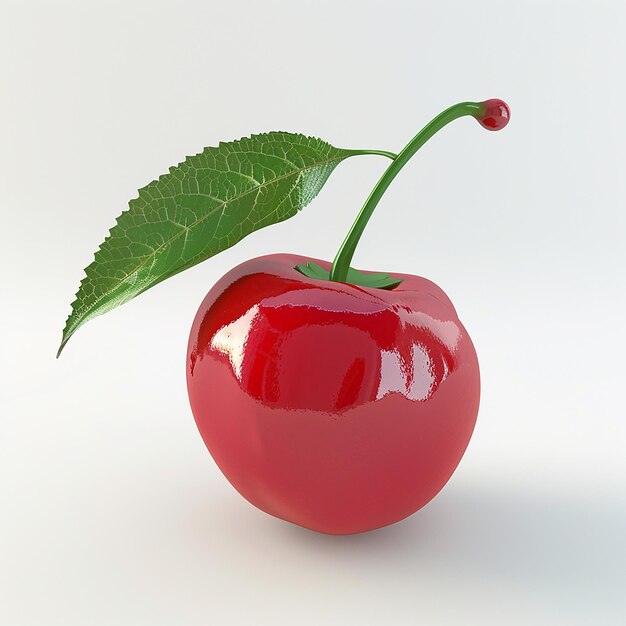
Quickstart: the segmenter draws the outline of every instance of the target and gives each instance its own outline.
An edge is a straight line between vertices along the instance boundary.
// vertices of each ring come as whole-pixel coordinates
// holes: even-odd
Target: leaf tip
[[[69,318],[66,326],[63,330],[62,335],[61,342],[57,351],[56,355],[56,359],[59,359],[60,356],[72,335],[73,335],[76,328],[71,328]]]
[[[59,358],[69,338],[64,336],[58,349],[56,355],[56,359],[60,359]]]

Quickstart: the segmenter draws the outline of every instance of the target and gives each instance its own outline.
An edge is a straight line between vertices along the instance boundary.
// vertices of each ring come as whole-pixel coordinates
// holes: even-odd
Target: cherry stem
[[[434,135],[445,126],[458,118],[469,115],[473,116],[485,127],[486,116],[493,112],[493,105],[504,107],[500,111],[506,119],[500,126],[489,124],[491,130],[496,130],[504,126],[508,120],[509,112],[507,105],[501,101],[490,100],[483,102],[466,102],[455,104],[438,115],[417,134],[394,159],[371,192],[340,248],[334,260],[329,277],[331,281],[346,282],[348,272],[355,250],[367,224],[381,198],[395,177],[418,150]]]

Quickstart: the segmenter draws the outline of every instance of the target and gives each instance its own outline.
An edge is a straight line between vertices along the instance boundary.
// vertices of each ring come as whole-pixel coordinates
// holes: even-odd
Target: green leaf
[[[270,132],[210,147],[170,169],[168,173],[139,190],[138,197],[130,201],[128,210],[122,213],[95,255],[94,260],[86,269],[65,327],[58,356],[69,339],[85,322],[126,302],[160,282],[230,247],[252,232],[293,216],[316,196],[338,163],[351,155],[379,153],[393,158],[392,153],[338,149],[319,139],[285,132]]]
[[[354,285],[391,290],[401,284],[402,279],[393,277],[386,273],[365,273],[351,267],[348,270],[346,282]],[[299,272],[308,277],[320,280],[330,280],[330,272],[326,270],[319,265],[312,261],[308,261],[306,265],[299,264],[295,267]]]

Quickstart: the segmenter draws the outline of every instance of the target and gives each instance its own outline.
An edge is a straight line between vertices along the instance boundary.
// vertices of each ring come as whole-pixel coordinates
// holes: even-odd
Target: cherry
[[[421,508],[442,489],[459,463],[471,437],[479,408],[480,374],[475,349],[448,296],[432,282],[422,277],[393,273],[394,282],[381,289],[368,284],[368,274],[350,267],[357,244],[374,210],[390,183],[422,145],[447,124],[463,116],[473,116],[487,130],[499,130],[507,124],[511,113],[503,100],[457,103],[434,118],[395,157],[370,194],[332,263],[282,253],[254,259],[234,268],[211,289],[200,306],[190,333],[187,360],[187,380],[190,402],[199,431],[219,467],[231,483],[248,501],[267,513],[322,533],[345,534],[367,531],[399,521]]]
[[[393,289],[380,289],[311,278],[294,269],[308,258],[289,254],[275,254],[243,262],[218,281],[201,304],[190,333],[187,357],[187,382],[190,402],[199,431],[209,451],[228,480],[252,504],[271,515],[326,534],[348,534],[366,531],[399,521],[422,507],[442,489],[459,463],[471,437],[479,407],[480,377],[475,349],[449,298],[438,286],[424,278],[400,273],[401,284]],[[331,263],[316,259],[318,265],[329,271]]]

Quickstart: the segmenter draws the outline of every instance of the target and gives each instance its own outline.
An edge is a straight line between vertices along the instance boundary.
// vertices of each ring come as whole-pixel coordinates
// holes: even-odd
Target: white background
[[[0,15],[1,406],[0,429],[0,624],[11,626],[350,624],[611,625],[626,624],[626,424],[624,412],[625,118],[626,7],[623,2],[250,2],[1,2]],[[353,537],[322,536],[271,518],[246,503],[221,476],[196,431],[185,394],[184,363],[188,329],[204,293],[232,265],[254,256],[283,250],[330,259],[386,161],[377,157],[354,158],[339,167],[317,200],[294,219],[251,236],[245,242],[89,324],[71,341],[59,362],[53,359],[74,292],[94,251],[135,190],[201,147],[260,131],[282,129],[318,135],[337,146],[399,149],[434,115],[455,101],[502,97],[512,106],[512,123],[501,133],[486,133],[471,119],[460,120],[432,140],[395,181],[370,224],[355,258],[357,268],[419,273],[446,289],[475,341],[482,367],[483,395],[477,430],[458,471],[440,495],[414,517],[386,529]]]

